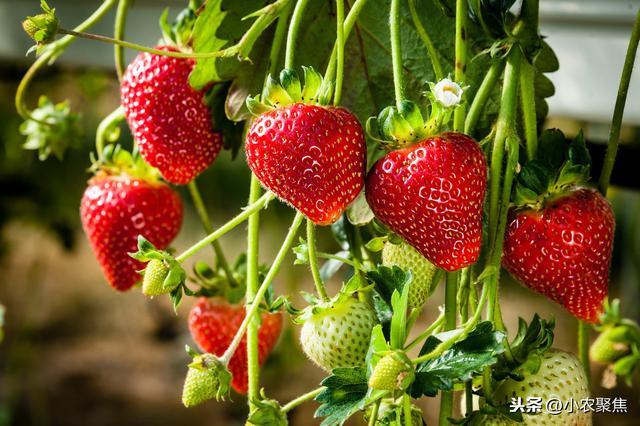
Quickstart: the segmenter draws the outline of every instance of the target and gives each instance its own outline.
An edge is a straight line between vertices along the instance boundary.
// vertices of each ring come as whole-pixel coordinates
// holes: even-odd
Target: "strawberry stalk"
[[[364,5],[366,4],[367,0],[356,0],[352,6],[344,21],[343,28],[345,42],[348,37]],[[336,70],[337,54],[338,46],[336,42],[333,48],[324,76],[324,81],[331,81]]]
[[[528,160],[534,160],[536,157],[538,142],[535,103],[534,74],[534,67],[526,61],[522,61],[520,76],[520,93],[522,113]]]
[[[204,203],[200,192],[194,179],[188,184],[188,188],[197,213],[205,231],[208,234],[214,231],[210,221],[208,212]],[[222,249],[218,241],[216,240],[211,244],[216,256],[217,265],[223,270],[231,286],[235,286],[236,284],[235,279]]]
[[[483,111],[487,101],[492,93],[497,81],[501,74],[503,65],[502,60],[497,60],[492,63],[476,93],[472,102],[465,120],[464,133],[471,135],[475,129],[477,122]]]
[[[33,118],[30,111],[25,104],[25,96],[27,88],[37,73],[45,64],[49,64],[73,42],[75,38],[71,36],[66,36],[46,46],[46,51],[34,62],[24,75],[17,89],[15,99],[15,107],[20,116],[25,120],[30,119],[46,125],[47,124]],[[116,0],[105,0],[91,15],[75,28],[76,31],[84,31],[102,19],[116,3]]]
[[[287,46],[285,54],[285,68],[293,68],[295,63],[294,59],[295,51],[295,45],[298,32],[304,11],[309,1],[310,0],[298,0],[296,3],[290,23],[287,39]]]
[[[315,389],[300,396],[292,400],[283,406],[280,410],[284,413],[286,413],[305,402],[314,398],[323,391],[324,387],[320,387]]]
[[[311,220],[307,219],[307,239],[309,258],[309,263],[315,286],[318,294],[321,299],[325,301],[329,300],[324,284],[320,275],[317,259],[316,246],[315,224]]]
[[[442,312],[435,321],[426,328],[423,332],[407,345],[404,347],[405,351],[408,351],[419,344],[423,342],[424,339],[438,331],[445,321],[444,312]]]
[[[458,271],[448,272],[446,276],[445,291],[444,331],[454,330],[456,327],[457,295],[458,275]],[[453,391],[442,391],[440,403],[439,420],[439,425],[448,425],[449,421],[448,418],[452,416],[453,400]],[[405,415],[405,419],[411,419],[410,415]]]
[[[294,218],[284,241],[262,283],[255,293],[253,298],[247,300],[246,305],[247,309],[246,314],[231,343],[220,359],[226,366],[238,347],[247,328],[260,307],[260,302],[279,271],[280,266],[292,245],[304,217],[299,211]],[[247,336],[247,343],[249,343],[249,336]]]
[[[455,41],[455,64],[454,69],[455,81],[462,85],[465,79],[467,60],[466,30],[467,8],[467,0],[457,0],[456,3]],[[453,127],[454,131],[458,132],[463,130],[465,121],[466,106],[463,102],[455,109],[454,114]]]
[[[253,308],[258,306],[265,292],[258,297],[259,278],[258,274],[259,262],[259,212],[248,218],[247,241],[247,272],[246,303],[247,305],[251,302]],[[248,325],[247,334],[247,363],[248,385],[248,398],[251,410],[251,402],[258,397],[259,383],[258,338],[258,332],[259,322],[254,317],[257,310],[253,309],[246,314],[245,321]],[[256,177],[252,174],[250,186],[249,200],[249,204],[253,203],[259,198],[261,190],[260,183]],[[233,340],[239,342],[242,337],[243,332],[241,327]],[[234,347],[231,356],[236,351]]]
[[[337,72],[335,85],[334,100],[333,104],[336,106],[340,105],[344,73],[344,52],[345,46],[344,23],[344,0],[336,0],[336,10],[337,32],[336,38],[337,54]]]
[[[130,4],[130,0],[119,0],[118,6],[116,12],[116,16],[114,26],[114,39],[119,40],[123,40],[125,34],[126,20],[128,9]],[[122,80],[126,67],[125,63],[124,50],[121,45],[116,44],[114,47],[114,58],[117,75],[119,80]]]
[[[502,167],[505,141],[509,130],[515,123],[517,99],[518,80],[521,58],[521,52],[519,46],[515,45],[511,48],[505,69],[504,78],[504,84],[501,99],[501,106],[496,127],[496,134],[492,149],[489,180],[490,179],[489,224],[489,241],[491,246],[495,246],[497,237],[496,235],[498,218],[500,206],[499,200],[501,192],[500,183],[501,185]],[[506,209],[509,206],[502,206]]]
[[[115,131],[117,124],[125,119],[124,110],[121,105],[113,111],[99,123],[96,133],[96,152],[98,160],[100,161],[104,160],[105,141],[114,142],[119,132]]]
[[[427,50],[434,72],[436,81],[441,81],[444,77],[441,62],[440,64],[439,54],[434,45],[430,37],[424,27],[420,19],[416,9],[416,0],[409,0],[409,10],[416,30]]]
[[[266,192],[265,194],[253,203],[244,208],[242,212],[204,238],[202,239],[179,255],[176,259],[180,264],[196,253],[230,231],[266,206],[275,196],[270,192]]]
[[[403,76],[400,31],[400,0],[391,0],[389,20],[391,43],[391,48],[394,86],[396,105],[399,110],[401,107],[401,102],[404,98]]]

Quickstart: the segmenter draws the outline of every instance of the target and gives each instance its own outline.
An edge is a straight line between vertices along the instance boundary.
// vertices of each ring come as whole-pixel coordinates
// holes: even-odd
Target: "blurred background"
[[[185,320],[192,301],[187,299],[176,316],[165,297],[150,301],[135,290],[122,294],[114,292],[105,282],[79,225],[78,204],[88,176],[86,170],[97,123],[120,103],[111,47],[93,42],[78,40],[55,64],[40,74],[31,88],[29,105],[35,105],[39,93],[46,92],[56,102],[69,97],[73,111],[81,111],[85,143],[67,152],[63,163],[53,158],[41,163],[34,152],[25,151],[13,99],[18,82],[34,58],[24,56],[31,43],[18,24],[26,15],[37,13],[38,0],[0,0],[0,249],[0,301],[5,307],[5,339],[0,345],[0,426],[149,425],[244,425],[245,399],[237,394],[227,403],[209,403],[187,410],[179,402],[187,357],[182,347],[192,343]],[[560,59],[561,70],[550,75],[557,92],[550,100],[548,127],[560,127],[570,137],[583,128],[593,157],[596,177],[601,163],[629,34],[640,1],[622,0],[541,0],[541,30]],[[640,319],[640,205],[640,71],[633,75],[625,116],[621,147],[609,195],[616,213],[617,223],[610,295],[621,298],[624,316]],[[316,387],[324,375],[300,353],[295,327],[287,319],[285,331],[264,370],[262,381],[270,396],[284,402]],[[226,151],[198,181],[215,224],[221,224],[246,203],[249,175],[243,157],[232,162]],[[576,322],[562,310],[510,280],[505,273],[502,283],[504,317],[510,330],[515,330],[518,316],[529,319],[534,312],[557,318],[556,347],[574,351]],[[137,0],[128,17],[127,39],[147,45],[156,43],[158,31],[156,21],[165,5],[176,11],[186,2],[174,0]],[[594,396],[627,398],[629,414],[596,414],[595,425],[637,425],[640,414],[639,387],[629,388],[623,382],[610,391],[599,386],[602,367],[593,365]],[[262,218],[261,259],[271,260],[293,212],[276,202]],[[98,5],[98,1],[56,0],[53,5],[67,28],[82,20]],[[285,266],[276,284],[277,292],[296,293],[313,285],[304,266]],[[201,227],[183,191],[187,211],[183,231],[173,246],[183,248],[202,236]],[[321,423],[312,416],[317,406],[313,401],[293,410],[290,416],[291,425],[313,425]],[[245,229],[241,226],[221,241],[231,259],[241,251]],[[443,295],[438,291],[427,305],[418,330],[436,315]],[[422,400],[426,421],[435,425],[437,400]],[[91,31],[100,34],[111,34],[112,14]],[[321,233],[320,245],[328,249],[335,243],[328,233]],[[198,258],[211,261],[212,253],[203,249]]]

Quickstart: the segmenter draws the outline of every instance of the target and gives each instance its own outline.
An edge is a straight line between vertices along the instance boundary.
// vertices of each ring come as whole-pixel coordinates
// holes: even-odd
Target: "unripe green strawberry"
[[[154,259],[149,261],[145,270],[142,285],[142,291],[144,295],[151,296],[155,296],[168,293],[173,289],[165,288],[164,286],[164,282],[169,272],[169,268],[163,260]]]
[[[378,323],[374,310],[370,305],[349,296],[340,295],[332,300],[308,307],[298,321],[304,321],[300,337],[303,350],[308,357],[321,368],[329,372],[336,368],[359,366],[364,364],[372,329]]]
[[[408,302],[409,308],[422,308],[430,293],[433,277],[437,268],[413,247],[403,241],[401,244],[394,244],[390,242],[386,242],[382,251],[382,262],[385,267],[397,266],[406,271],[411,271],[413,278],[409,292]]]
[[[403,351],[394,351],[386,354],[378,361],[369,379],[369,387],[380,390],[387,390],[391,391],[398,390],[404,390],[412,383],[415,378],[415,373],[411,361]]]
[[[604,364],[609,364],[617,360],[630,352],[630,347],[626,342],[617,341],[621,334],[625,334],[625,326],[617,326],[615,327],[607,327],[596,339],[592,344],[590,350],[590,358],[594,361]]]
[[[585,412],[579,409],[569,410],[562,410],[558,415],[546,412],[545,403],[552,399],[556,399],[567,405],[571,400],[579,402],[589,397],[587,378],[583,367],[575,355],[555,349],[551,349],[541,355],[541,362],[539,370],[534,374],[526,374],[522,382],[509,379],[497,387],[493,395],[493,401],[498,404],[511,404],[513,398],[522,398],[523,404],[531,397],[541,398],[542,404],[540,413],[532,414],[523,413],[523,421],[521,425],[532,426],[536,425],[555,426],[590,426],[592,421],[592,411]],[[483,425],[492,424],[517,424],[513,423],[482,423]],[[500,421],[499,417],[491,421]]]
[[[218,358],[209,353],[194,357],[193,361],[189,366],[183,388],[182,401],[185,407],[191,407],[213,398],[220,399],[228,395],[230,388],[231,374]]]

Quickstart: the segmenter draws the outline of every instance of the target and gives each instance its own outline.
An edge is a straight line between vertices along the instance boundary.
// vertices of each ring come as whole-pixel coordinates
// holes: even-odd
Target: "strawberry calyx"
[[[288,424],[286,413],[284,413],[278,401],[267,398],[263,389],[261,389],[259,397],[252,400],[252,408],[246,423],[247,426],[287,426]]]
[[[142,293],[148,296],[155,296],[170,293],[180,286],[183,285],[186,279],[186,273],[182,267],[168,252],[158,249],[141,235],[138,235],[138,251],[128,254],[133,258],[141,262],[148,262],[145,270],[141,271],[143,278]]]
[[[189,407],[194,406],[211,399],[224,400],[229,394],[232,375],[226,365],[221,361],[219,357],[209,353],[200,354],[188,346],[185,349],[192,358],[192,362],[188,365],[188,369],[183,388],[182,401],[185,407]]]
[[[531,160],[524,164],[517,176],[513,199],[514,207],[519,208],[533,209],[540,212],[546,204],[565,195],[577,187],[585,185],[590,180],[590,173],[591,159],[581,131],[568,145],[563,134],[557,129],[544,131],[540,138],[540,153],[539,158]]]
[[[542,363],[542,355],[552,348],[554,337],[555,322],[553,319],[548,321],[541,318],[536,313],[529,324],[521,318],[519,318],[518,332],[513,340],[510,344],[509,357],[505,354],[500,355],[499,361],[493,371],[493,377],[497,380],[502,380],[509,378],[519,381],[528,375],[537,373]]]
[[[430,90],[425,93],[430,102],[430,111],[429,116],[426,120],[417,104],[409,100],[402,100],[395,106],[388,106],[381,111],[377,117],[371,117],[367,120],[366,129],[368,136],[386,150],[391,150],[407,146],[433,135],[440,133],[446,129],[455,109],[461,105],[464,88],[447,78],[446,78],[437,83],[429,83]]]
[[[249,110],[254,116],[258,116],[268,111],[281,107],[297,103],[302,103],[310,105],[319,105],[324,106],[330,103],[333,91],[333,86],[331,82],[323,79],[321,75],[312,68],[303,66],[304,80],[304,85],[302,85],[298,74],[296,70],[287,68],[282,70],[279,75],[278,80],[269,75],[262,96],[258,95],[254,97],[247,97],[246,104]]]
[[[101,158],[96,160],[92,155],[92,164],[89,170],[93,172],[97,177],[114,176],[119,176],[143,180],[149,183],[159,182],[160,175],[157,169],[153,168],[144,161],[137,151],[130,153],[119,145],[114,145],[110,144],[105,146]]]
[[[42,48],[46,45],[53,42],[58,32],[59,25],[59,21],[55,13],[55,8],[50,8],[45,0],[41,0],[41,6],[43,13],[32,16],[28,16],[22,23],[24,31],[36,42],[36,46],[35,46],[37,53],[40,53]]]
[[[166,45],[175,47],[183,51],[187,51],[191,50],[192,36],[200,7],[200,1],[194,0],[190,0],[188,6],[180,11],[174,20],[170,24],[168,20],[169,8],[165,8],[159,20],[159,24],[162,31],[163,39]]]

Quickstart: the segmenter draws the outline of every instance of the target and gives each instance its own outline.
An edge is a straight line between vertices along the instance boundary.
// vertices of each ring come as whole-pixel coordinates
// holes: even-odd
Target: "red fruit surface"
[[[608,293],[608,275],[611,258],[615,221],[610,205],[601,194],[592,189],[581,188],[573,190],[565,195],[546,201],[541,211],[529,210],[511,211],[505,237],[502,264],[514,277],[528,287],[560,304],[576,317],[591,322],[596,322],[604,300]]]
[[[486,184],[486,160],[476,141],[466,135],[454,133],[446,133],[428,138],[412,146],[390,152],[377,162],[368,174],[366,185],[366,198],[376,217],[401,236],[431,262],[442,269],[453,271],[475,263],[480,253],[482,225],[482,210]]]
[[[189,329],[194,340],[202,350],[215,355],[220,356],[226,351],[245,317],[245,310],[243,305],[232,305],[222,300],[201,298],[191,310],[189,316]],[[262,316],[262,323],[258,331],[258,355],[259,365],[262,365],[277,342],[282,326],[282,316],[280,312],[270,313],[264,312]],[[231,385],[237,392],[242,394],[246,393],[248,387],[246,333],[231,360],[228,367],[233,376]]]
[[[296,103],[264,113],[255,120],[246,138],[246,156],[250,168],[265,187],[303,213],[316,224],[324,225],[334,223],[363,188],[366,163],[366,146],[363,131],[356,117],[345,108],[325,107]]]
[[[195,61],[188,59],[167,57],[143,52],[138,55],[127,69],[121,84],[121,101],[132,133],[138,144],[141,155],[147,163],[157,168],[166,180],[175,184],[187,184],[214,162],[222,146],[221,134],[213,131],[210,111],[204,102],[205,91],[195,91],[187,82]],[[158,46],[162,50],[177,50],[170,47]]]
[[[159,249],[165,249],[179,232],[182,223],[183,213],[182,203],[177,193],[165,184],[158,182],[152,183],[144,180],[117,176],[98,176],[90,180],[82,198],[80,211],[83,227],[96,257],[109,284],[117,290],[128,290],[142,278],[137,271],[144,269],[144,264],[130,257],[128,253],[137,251],[137,236],[142,235]]]

